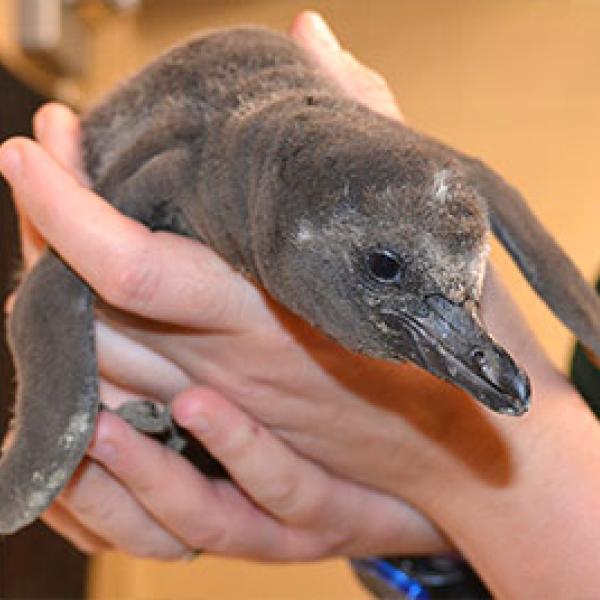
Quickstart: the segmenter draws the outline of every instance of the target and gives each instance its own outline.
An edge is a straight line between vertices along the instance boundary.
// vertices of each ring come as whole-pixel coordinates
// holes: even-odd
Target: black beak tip
[[[497,408],[497,412],[501,414],[512,416],[521,416],[527,412],[529,408],[529,402],[523,402],[519,400],[511,399],[510,403],[505,404]]]
[[[519,367],[508,353],[491,341],[487,346],[478,346],[469,353],[469,366],[472,372],[479,378],[481,395],[476,395],[482,402],[498,413],[516,416],[520,416],[528,410],[530,395],[530,384],[528,376],[524,370]]]
[[[503,396],[502,400],[495,409],[500,413],[512,416],[520,416],[527,412],[529,408],[531,391],[529,379],[526,373],[519,368],[510,378],[505,378],[501,390]]]

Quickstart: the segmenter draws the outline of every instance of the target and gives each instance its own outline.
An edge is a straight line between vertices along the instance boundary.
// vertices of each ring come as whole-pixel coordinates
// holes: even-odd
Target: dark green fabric
[[[575,347],[571,368],[571,379],[598,418],[600,418],[600,369],[590,362],[581,346],[578,342]],[[599,278],[596,288],[600,294],[600,280]]]

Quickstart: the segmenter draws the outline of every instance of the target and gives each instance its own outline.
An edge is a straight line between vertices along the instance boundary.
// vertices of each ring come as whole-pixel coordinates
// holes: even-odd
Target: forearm
[[[487,582],[498,597],[592,597],[597,587],[597,558],[600,536],[600,432],[593,418],[579,402],[575,393],[566,387],[555,392],[562,397],[538,399],[547,404],[539,414],[533,414],[525,421],[512,427],[506,438],[509,454],[498,460],[497,479],[482,478],[480,474],[466,468],[447,469],[448,477],[441,479],[427,493],[421,492],[422,509],[444,529]],[[446,493],[451,485],[456,492]]]

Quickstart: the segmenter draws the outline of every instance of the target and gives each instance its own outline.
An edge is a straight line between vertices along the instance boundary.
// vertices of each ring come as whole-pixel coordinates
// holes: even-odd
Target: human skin
[[[437,552],[447,545],[422,514],[453,540],[499,597],[593,597],[600,536],[600,477],[595,466],[600,458],[600,434],[595,420],[572,388],[548,361],[496,277],[487,278],[482,314],[493,335],[528,369],[533,385],[532,411],[519,419],[490,413],[462,392],[409,365],[392,365],[350,354],[278,306],[198,243],[163,233],[151,233],[115,212],[73,178],[77,163],[77,122],[66,110],[50,106],[35,123],[40,146],[25,140],[12,140],[0,150],[0,167],[11,185],[20,210],[27,263],[33,263],[45,238],[95,289],[107,304],[97,329],[104,398],[110,404],[123,397],[144,397],[173,402],[173,415],[231,469],[235,480],[257,504],[252,504],[229,483],[206,481],[181,459],[134,432],[112,414],[101,415],[91,457],[45,518],[61,532],[92,551],[109,544],[142,555],[179,556],[194,548],[267,559],[311,558],[329,554]],[[393,117],[395,103],[385,84],[340,50],[308,13],[298,19],[291,31],[351,95]]]

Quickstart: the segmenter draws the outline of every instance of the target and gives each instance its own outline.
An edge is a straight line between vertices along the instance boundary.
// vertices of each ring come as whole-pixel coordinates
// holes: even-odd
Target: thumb
[[[296,17],[290,29],[290,35],[312,57],[325,73],[329,77],[338,84],[345,93],[357,101],[367,106],[374,111],[393,119],[403,121],[403,117],[397,105],[393,94],[384,78],[374,71],[361,64],[348,52],[342,49],[337,39],[324,20],[318,13],[311,11],[304,11]]]

